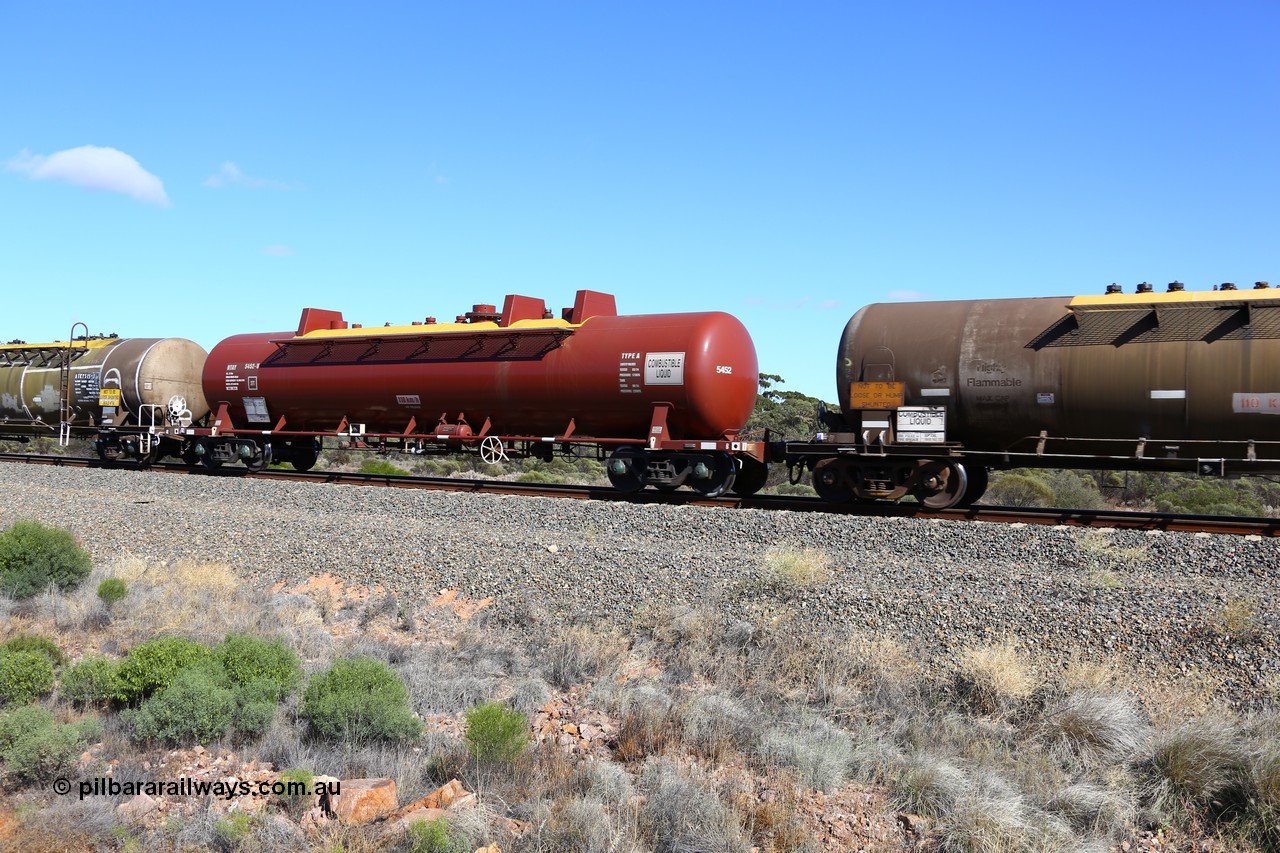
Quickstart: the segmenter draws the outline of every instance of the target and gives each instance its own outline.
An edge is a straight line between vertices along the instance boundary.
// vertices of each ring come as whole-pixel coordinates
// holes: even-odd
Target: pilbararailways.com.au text
[[[187,778],[168,781],[118,781],[106,776],[78,781],[79,799],[101,796],[134,796],[138,795],[178,797],[195,796],[211,796],[229,800],[244,796],[269,796],[298,797],[313,794],[336,796],[340,794],[340,782],[269,781],[210,781]],[[68,780],[60,779],[54,782],[54,790],[60,794],[70,793],[71,785]]]

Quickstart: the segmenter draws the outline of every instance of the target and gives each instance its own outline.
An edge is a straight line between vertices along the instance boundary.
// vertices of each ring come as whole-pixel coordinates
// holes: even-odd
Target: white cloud
[[[131,156],[115,148],[86,145],[47,155],[34,155],[24,149],[20,154],[4,163],[6,170],[23,173],[33,180],[59,180],[82,188],[121,193],[142,201],[162,207],[169,207],[170,203],[161,180],[147,171]]]
[[[264,248],[264,254],[274,257],[289,257],[294,254],[293,250],[287,246],[277,244],[268,246]]]
[[[241,186],[253,188],[289,189],[288,185],[282,182],[270,179],[256,178],[246,174],[233,162],[227,161],[222,164],[219,171],[205,180],[202,185],[211,188],[222,188],[230,186]]]
[[[928,294],[913,290],[894,290],[887,293],[887,299],[894,301],[920,301],[929,299]]]

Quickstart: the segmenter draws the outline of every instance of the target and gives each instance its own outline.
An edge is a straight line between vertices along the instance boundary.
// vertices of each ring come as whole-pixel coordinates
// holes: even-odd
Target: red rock
[[[145,793],[140,793],[128,801],[117,806],[116,811],[124,820],[139,821],[158,808],[158,802]]]
[[[386,778],[341,780],[341,794],[334,799],[332,809],[340,822],[349,825],[363,825],[394,812],[397,807],[396,786],[394,780]]]

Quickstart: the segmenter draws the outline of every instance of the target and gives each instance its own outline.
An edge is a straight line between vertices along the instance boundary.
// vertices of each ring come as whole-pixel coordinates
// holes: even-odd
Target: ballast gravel
[[[489,618],[516,624],[529,607],[566,622],[602,619],[629,622],[640,609],[714,602],[732,615],[754,620],[782,618],[791,630],[867,634],[897,639],[929,662],[952,660],[965,646],[1011,639],[1049,667],[1077,660],[1108,662],[1154,679],[1209,678],[1222,702],[1253,705],[1280,691],[1280,540],[1196,534],[1082,530],[1078,528],[855,517],[793,512],[667,506],[306,483],[149,472],[2,464],[0,468],[0,527],[26,517],[70,529],[102,565],[123,557],[168,562],[192,559],[228,563],[249,582],[294,584],[323,573],[415,598],[452,588],[471,598],[493,597]],[[831,581],[793,588],[776,601],[752,586],[770,546],[821,551],[830,558]],[[1232,637],[1229,625],[1246,629]]]

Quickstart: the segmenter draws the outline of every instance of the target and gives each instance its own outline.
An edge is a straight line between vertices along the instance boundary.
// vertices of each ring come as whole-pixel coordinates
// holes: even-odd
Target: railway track
[[[339,484],[610,501],[649,504],[710,506],[827,513],[872,517],[898,517],[1019,524],[1058,525],[1272,537],[1280,536],[1280,518],[1187,515],[1138,511],[1013,507],[980,505],[946,510],[932,510],[915,503],[830,504],[818,498],[765,495],[706,498],[691,492],[646,490],[632,493],[620,492],[608,486],[539,483],[322,471],[301,472],[271,469],[253,473],[234,467],[216,469],[194,468],[182,463],[157,463],[149,471],[193,476],[240,477]],[[0,452],[0,462],[87,468],[127,468],[135,466],[80,457]]]

